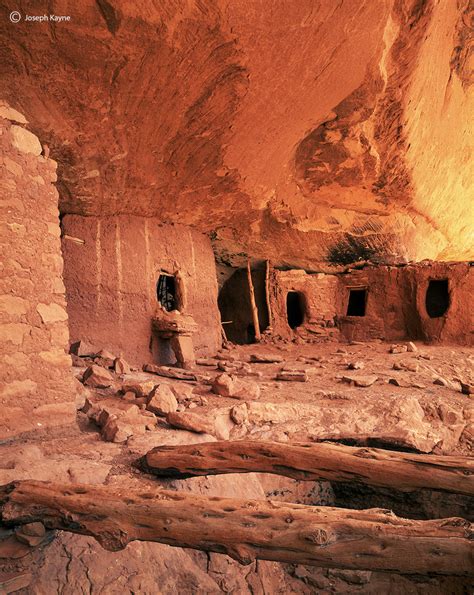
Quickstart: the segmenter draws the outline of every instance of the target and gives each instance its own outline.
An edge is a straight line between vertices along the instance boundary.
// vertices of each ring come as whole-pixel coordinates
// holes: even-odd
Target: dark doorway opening
[[[157,285],[157,299],[166,311],[171,311],[178,309],[176,290],[176,281],[174,276],[166,274],[160,274]]]
[[[301,292],[291,291],[287,295],[287,299],[286,303],[287,307],[287,320],[290,328],[294,329],[300,326],[304,322],[305,314],[305,301],[304,296]]]
[[[224,283],[219,293],[218,304],[225,333],[228,340],[238,344],[247,344],[254,343],[256,335],[249,295],[249,288],[246,269],[237,269]],[[251,270],[255,299],[258,310],[259,329],[261,333],[269,326],[269,317],[265,289],[265,270],[260,268]]]
[[[250,344],[255,342],[256,336],[255,328],[253,324],[249,324],[247,327],[247,340],[246,342]]]
[[[427,289],[425,303],[427,312],[430,318],[435,318],[442,317],[448,309],[450,304],[449,283],[447,279],[442,279],[438,280],[430,280]]]
[[[364,288],[359,289],[349,289],[349,297],[347,311],[347,316],[358,316],[362,317],[366,315],[366,310],[367,290],[368,289]]]

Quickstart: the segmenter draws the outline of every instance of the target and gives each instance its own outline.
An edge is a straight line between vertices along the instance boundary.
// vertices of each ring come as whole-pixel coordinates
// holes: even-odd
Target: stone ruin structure
[[[474,428],[474,217],[472,153],[472,8],[468,1],[388,0],[341,2],[225,1],[128,3],[123,0],[51,4],[49,16],[6,0],[0,9],[2,53],[0,69],[0,251],[0,593],[190,593],[276,594],[281,593],[469,593],[474,585]]]

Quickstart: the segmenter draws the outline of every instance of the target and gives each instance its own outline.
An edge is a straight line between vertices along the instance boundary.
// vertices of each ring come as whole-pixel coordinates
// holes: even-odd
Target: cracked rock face
[[[192,225],[211,236],[219,260],[240,266],[243,254],[271,259],[277,264],[315,268],[324,264],[343,264],[369,259],[378,262],[431,259],[450,260],[474,258],[472,234],[472,170],[469,164],[473,95],[470,41],[473,17],[468,0],[437,2],[433,0],[364,0],[335,2],[307,0],[297,2],[224,0],[131,2],[123,0],[84,0],[73,4],[52,0],[48,12],[72,16],[64,23],[8,22],[8,12],[18,9],[13,0],[5,0],[2,10],[0,78],[8,104],[26,115],[29,125],[57,160],[61,212],[93,215],[136,214]]]

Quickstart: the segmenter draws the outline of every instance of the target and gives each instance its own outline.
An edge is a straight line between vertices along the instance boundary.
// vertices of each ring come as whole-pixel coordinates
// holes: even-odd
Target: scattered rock
[[[246,403],[240,403],[234,406],[233,406],[230,412],[230,415],[233,422],[239,425],[241,425],[247,421],[248,421],[248,409]]]
[[[196,360],[196,364],[202,366],[211,367],[215,367],[217,363],[217,359],[207,358],[199,358],[197,359]]]
[[[148,397],[153,390],[157,384],[157,382],[150,380],[140,380],[128,379],[123,382],[122,387],[122,392],[132,392],[138,397]]]
[[[71,357],[72,365],[76,367],[83,368],[87,368],[88,365],[86,361],[82,358],[74,354],[71,354]]]
[[[462,414],[461,414],[442,402],[439,406],[438,410],[440,418],[443,422],[449,426],[453,426],[457,424],[462,424],[463,422],[462,418]]]
[[[95,357],[99,350],[91,344],[85,341],[81,340],[71,344],[70,349],[70,353],[75,355],[79,357]]]
[[[244,380],[225,373],[216,377],[212,386],[212,392],[221,396],[233,398],[252,399],[258,399],[260,396],[260,388],[258,384],[248,380]]]
[[[455,384],[451,381],[443,377],[439,376],[434,379],[433,384],[441,386],[455,390],[456,388]]]
[[[178,401],[183,401],[188,400],[192,398],[194,393],[193,394],[194,386],[187,384],[171,384],[167,386],[169,386],[173,392],[173,393]]]
[[[418,372],[419,368],[419,366],[417,362],[413,361],[409,361],[405,362],[401,361],[399,362],[395,362],[392,366],[394,370],[407,370],[413,372]]]
[[[342,381],[347,383],[352,384],[358,387],[369,387],[373,385],[378,379],[378,377],[374,375],[360,376],[349,376],[345,375],[347,376],[342,376]]]
[[[217,367],[220,371],[227,373],[232,373],[241,372],[249,374],[252,372],[252,369],[248,363],[239,361],[228,361],[222,360],[218,362]]]
[[[231,431],[235,429],[235,424],[230,415],[230,410],[227,408],[220,410],[216,412],[214,419],[214,436],[221,440],[229,440]]]
[[[112,385],[114,380],[111,374],[105,369],[100,366],[93,364],[86,369],[83,376],[83,383],[88,386],[94,388],[107,388]]]
[[[102,348],[94,359],[95,363],[102,366],[106,368],[113,368],[115,359],[116,359],[114,355],[108,351]]]
[[[369,583],[372,575],[372,571],[358,571],[342,569],[328,569],[328,576],[340,579],[346,583],[359,585],[363,585]]]
[[[407,345],[401,344],[393,344],[395,345],[391,345],[389,352],[392,354],[399,354],[404,353],[408,351],[408,349]]]
[[[388,381],[388,383],[399,387],[407,388],[411,386],[409,382],[403,379],[397,378],[390,378]]]
[[[131,391],[128,391],[124,393],[122,397],[125,401],[131,402],[135,402],[136,398],[136,397],[135,393]]]
[[[284,361],[283,356],[279,355],[271,354],[267,353],[259,354],[261,353],[250,354],[250,361],[256,363],[263,363],[267,364],[276,363],[280,363]]]
[[[197,379],[196,375],[188,371],[185,371],[181,369],[164,366],[160,366],[153,364],[145,364],[143,367],[143,371],[165,377],[171,378],[179,380],[190,381],[196,381]]]
[[[355,370],[362,369],[366,366],[365,365],[363,361],[353,361],[355,362],[350,362],[347,367],[349,368],[347,369]]]
[[[286,381],[307,382],[308,380],[308,376],[306,370],[289,370],[281,369],[275,377],[277,381]]]
[[[469,395],[470,395],[474,394],[474,385],[470,383],[460,382],[461,386],[461,390],[462,394]]]
[[[125,420],[121,420],[112,416],[101,430],[101,435],[104,440],[109,442],[120,443],[126,442],[131,436],[145,433],[145,428],[141,426],[134,427]]]
[[[408,342],[407,345],[407,351],[410,352],[417,352],[418,350],[417,346],[412,342]]]
[[[229,353],[225,353],[219,352],[215,357],[215,359],[219,360],[230,361],[234,361],[237,359],[236,356],[233,355]]]
[[[214,423],[205,417],[199,414],[188,412],[179,412],[177,411],[169,413],[166,417],[166,421],[173,427],[199,433],[214,435],[215,431],[215,427]]]
[[[105,398],[93,398],[87,398],[83,411],[88,417],[101,427],[101,435],[104,440],[118,443],[125,442],[130,436],[143,434],[146,430],[150,430],[156,428],[156,417],[150,412],[140,410],[136,403],[127,402],[121,399],[115,397]]]
[[[120,375],[125,374],[130,374],[131,370],[129,365],[126,361],[126,360],[120,357],[119,357],[114,360],[114,370],[116,373]]]
[[[160,416],[165,416],[169,413],[177,411],[178,404],[177,400],[170,387],[165,384],[157,385],[152,392],[146,408],[153,413]]]

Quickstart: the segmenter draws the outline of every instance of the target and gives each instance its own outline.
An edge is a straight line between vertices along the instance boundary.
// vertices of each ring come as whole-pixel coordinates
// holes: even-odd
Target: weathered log
[[[40,521],[49,529],[56,529],[92,536],[107,550],[118,551],[134,540],[159,542],[170,545],[226,554],[246,565],[258,559],[329,567],[425,574],[474,575],[473,529],[469,522],[459,518],[423,521],[401,519],[388,510],[378,509],[357,511],[326,507],[315,507],[271,501],[245,500],[201,496],[145,487],[138,489],[59,484],[35,481],[19,481],[0,487],[0,520],[8,526]]]
[[[372,448],[358,448],[328,443],[284,443],[248,441],[225,441],[192,445],[160,446],[149,451],[142,459],[142,468],[156,475],[179,478],[201,475],[212,475],[230,473],[263,472],[277,474],[300,480],[322,480],[360,483],[393,488],[403,491],[411,491],[423,488],[474,496],[474,459],[468,457],[423,455]]]
[[[255,332],[255,339],[258,343],[261,339],[260,324],[259,325],[258,309],[256,303],[255,296],[254,287],[252,279],[250,263],[250,258],[247,261],[247,277],[249,289],[249,297],[252,315]]]

